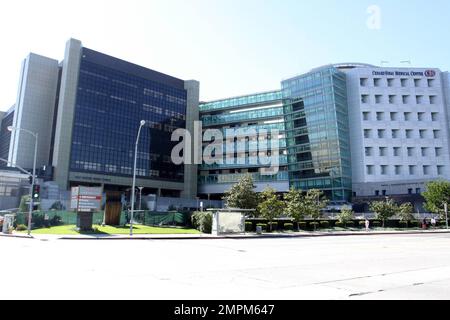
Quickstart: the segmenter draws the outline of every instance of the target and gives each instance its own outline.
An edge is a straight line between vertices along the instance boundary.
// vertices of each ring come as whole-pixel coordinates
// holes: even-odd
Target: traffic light
[[[40,198],[40,185],[35,185],[33,188],[33,194],[32,192],[33,200],[34,201],[38,201]]]
[[[29,178],[29,183],[31,186],[33,182],[33,178],[31,175]]]

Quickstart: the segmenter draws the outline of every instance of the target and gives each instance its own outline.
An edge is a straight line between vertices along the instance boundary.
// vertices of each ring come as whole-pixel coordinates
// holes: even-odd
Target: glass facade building
[[[147,124],[142,131],[138,152],[137,177],[144,179],[160,180],[176,182],[184,182],[184,165],[173,165],[170,152],[177,143],[171,141],[172,132],[177,129],[186,127],[186,113],[187,95],[183,81],[111,57],[83,47],[80,67],[74,120],[70,168],[70,172],[85,172],[110,176],[132,176],[135,144],[138,127],[141,120],[145,120]]]
[[[6,113],[1,122],[0,133],[0,158],[8,161],[9,155],[11,136],[11,132],[7,128],[13,125],[14,115],[14,108],[12,108]],[[6,167],[8,166],[6,162],[2,161],[0,161],[0,167]]]
[[[255,94],[200,104],[200,117],[204,130],[217,129],[221,131],[224,137],[223,146],[223,163],[204,164],[199,167],[199,194],[219,197],[233,184],[237,182],[246,174],[251,174],[260,191],[269,184],[278,184],[282,190],[287,191],[288,187],[287,161],[284,116],[281,90]],[[279,143],[277,152],[279,160],[279,171],[272,174],[263,171],[270,166],[262,164],[258,156],[260,150],[273,150],[271,138],[266,139],[262,137],[260,133],[276,129],[279,133]],[[227,132],[231,128],[236,134],[236,138],[228,139]],[[231,156],[233,162],[226,158]],[[253,135],[245,134],[252,131]]]
[[[350,202],[352,186],[351,159],[347,100],[346,77],[344,73],[334,67],[330,66],[315,70],[307,74],[284,81],[282,83],[289,168],[289,178],[291,187],[302,190],[317,189],[323,190],[329,199],[336,202]]]

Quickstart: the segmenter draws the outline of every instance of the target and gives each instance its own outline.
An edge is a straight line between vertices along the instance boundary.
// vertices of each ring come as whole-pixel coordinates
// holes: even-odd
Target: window
[[[386,157],[387,155],[387,148],[385,147],[380,147],[379,149],[379,153],[380,157]]]
[[[419,129],[419,134],[421,139],[425,139],[427,135],[427,130],[423,129],[421,129],[420,131]]]
[[[380,191],[378,190],[375,191],[375,196],[380,196]]]
[[[395,79],[391,78],[389,78],[388,80],[387,78],[388,87],[393,87],[395,83]]]
[[[418,115],[418,121],[422,121],[421,122],[426,120],[426,113],[422,112],[419,112]]]
[[[409,175],[415,175],[416,173],[416,166],[412,165],[410,165],[409,168]]]
[[[384,112],[378,112],[376,113],[377,119],[377,121],[383,121],[384,119]]]
[[[405,121],[412,121],[412,113],[410,112],[405,112],[404,115]]]
[[[430,166],[423,166],[423,174],[426,175],[430,175]]]
[[[433,112],[432,114],[431,112],[431,117],[433,122],[435,122],[439,121],[439,114],[435,112]]]
[[[430,104],[435,105],[433,104],[437,104],[437,97],[435,96],[431,96],[429,97],[430,101]]]
[[[386,165],[382,165],[381,168],[381,175],[387,175],[388,173],[388,166]]]
[[[395,157],[400,157],[401,155],[401,148],[399,147],[394,147],[393,152]]]
[[[396,102],[396,96],[394,95],[389,95],[389,104],[395,104]]]
[[[444,175],[444,173],[445,167],[443,166],[437,166],[437,172],[439,176],[440,174],[440,176]]]
[[[398,113],[396,112],[391,112],[390,115],[391,121],[398,121]]]
[[[366,87],[368,83],[368,79],[366,78],[361,78],[360,81],[360,86],[365,87]]]
[[[413,189],[411,188],[409,189],[408,190],[408,194],[411,195],[413,194]]]
[[[435,156],[437,157],[441,157],[443,153],[442,151],[443,149],[439,147],[438,147],[436,148],[435,149]]]
[[[367,157],[369,157],[373,156],[373,148],[371,147],[366,147],[365,149],[365,153]]]
[[[421,188],[416,188],[416,194],[421,194]]]
[[[382,194],[383,196],[387,196],[387,190],[382,190]]]
[[[375,95],[375,100],[376,104],[381,104],[382,102],[382,97],[384,96],[380,95]]]
[[[382,83],[382,79],[380,78],[375,78],[374,81],[374,86],[376,87],[380,87]]]
[[[413,133],[414,133],[412,129],[407,129],[405,132],[406,138],[408,139],[412,139],[413,137]]]
[[[408,95],[404,95],[403,94],[402,99],[403,104],[408,104],[410,101],[410,96]]]
[[[408,157],[412,157],[414,156],[415,148],[411,147],[408,147],[407,150]]]
[[[395,168],[395,175],[401,175],[402,173],[402,166],[398,165],[396,165]]]
[[[373,175],[374,173],[374,166],[372,165],[368,165],[367,168],[367,174],[369,175]]]
[[[362,103],[365,104],[369,103],[369,95],[362,95],[361,98]]]
[[[363,120],[365,121],[369,121],[370,119],[370,112],[363,112]]]
[[[367,139],[372,138],[372,130],[370,129],[365,129],[364,132],[364,137]]]
[[[414,83],[415,87],[420,87],[421,85],[421,79],[414,79]]]
[[[435,80],[433,79],[428,79],[427,81],[428,87],[434,87]]]
[[[408,85],[408,79],[403,79],[405,78],[401,79],[401,86],[403,87],[407,87]]]
[[[386,136],[386,130],[384,129],[379,129],[378,132],[378,138],[380,139],[384,139]]]
[[[420,95],[417,95],[416,98],[416,104],[424,104],[424,96]]]
[[[392,138],[395,139],[399,139],[400,137],[400,130],[398,129],[393,129],[392,132]]]
[[[422,157],[427,157],[429,154],[429,148],[425,147],[422,147],[421,150]]]
[[[440,130],[433,130],[433,135],[434,139],[439,139],[441,138],[441,134]]]

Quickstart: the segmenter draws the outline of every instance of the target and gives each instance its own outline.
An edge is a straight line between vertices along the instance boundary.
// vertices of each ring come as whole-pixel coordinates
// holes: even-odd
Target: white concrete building
[[[13,123],[13,127],[24,129],[38,134],[39,139],[38,142],[37,167],[45,166],[49,163],[54,116],[59,74],[59,65],[58,61],[34,54],[30,54],[23,62],[20,79],[17,99]],[[29,134],[21,131],[14,131],[11,135],[11,140],[8,161],[24,168],[33,168],[35,138]]]
[[[349,106],[350,136],[352,155],[353,192],[356,197],[419,194],[424,191],[426,182],[438,179],[450,179],[450,167],[448,107],[445,100],[449,101],[448,90],[444,90],[446,82],[448,87],[448,75],[435,68],[382,68],[365,66],[347,69],[348,102]],[[444,92],[447,91],[447,99]]]

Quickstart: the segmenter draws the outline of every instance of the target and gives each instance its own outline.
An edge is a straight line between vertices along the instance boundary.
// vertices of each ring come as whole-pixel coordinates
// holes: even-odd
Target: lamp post
[[[446,203],[444,203],[444,207],[446,219],[446,228],[448,231],[449,227],[448,214],[448,204]]]
[[[31,234],[31,229],[32,217],[34,202],[33,196],[33,192],[36,180],[36,166],[37,158],[38,138],[38,134],[28,130],[11,126],[7,129],[11,132],[16,131],[20,132],[21,131],[27,133],[31,135],[35,138],[34,163],[33,161],[32,183],[30,190],[30,204],[29,208],[28,225],[28,236],[32,235]]]
[[[141,131],[144,126],[145,126],[146,122],[146,121],[142,120],[140,123],[140,127],[139,128],[135,146],[134,168],[133,171],[133,180],[132,193],[131,206],[130,227],[130,236],[133,236],[133,220],[134,216],[135,200],[136,180],[136,174],[137,160],[138,146],[140,138]]]

